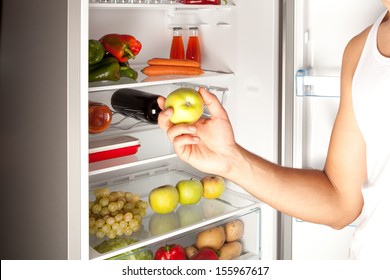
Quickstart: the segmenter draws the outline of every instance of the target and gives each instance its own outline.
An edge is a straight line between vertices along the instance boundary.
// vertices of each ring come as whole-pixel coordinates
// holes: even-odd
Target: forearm
[[[251,153],[239,146],[238,145],[231,158],[229,169],[223,176],[240,186],[263,202],[288,215],[308,221],[316,223],[326,224],[335,227],[339,227],[340,219],[340,215],[343,211],[343,207],[342,198],[337,190],[323,171],[286,168],[272,163],[261,158]]]

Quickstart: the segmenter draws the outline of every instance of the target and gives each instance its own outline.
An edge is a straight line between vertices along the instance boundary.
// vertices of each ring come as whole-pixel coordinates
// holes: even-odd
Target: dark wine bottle
[[[153,123],[157,123],[158,115],[161,111],[158,105],[157,101],[158,95],[138,90],[125,88],[115,91],[111,98],[111,105],[115,111],[124,115],[132,117],[139,120],[146,121]]]

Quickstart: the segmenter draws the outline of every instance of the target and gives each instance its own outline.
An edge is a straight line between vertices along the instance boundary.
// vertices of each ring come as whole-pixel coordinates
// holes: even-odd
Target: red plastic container
[[[138,139],[130,136],[120,136],[102,140],[90,141],[89,146],[89,161],[90,163],[109,159],[131,155],[136,154],[140,145]]]

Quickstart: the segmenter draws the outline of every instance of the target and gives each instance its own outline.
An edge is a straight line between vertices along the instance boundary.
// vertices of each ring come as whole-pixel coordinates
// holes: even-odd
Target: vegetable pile
[[[149,65],[142,69],[143,73],[148,76],[176,75],[197,76],[202,74],[205,72],[200,68],[200,64],[194,60],[178,59],[154,58],[153,58],[147,61],[148,64]]]
[[[231,260],[241,256],[243,249],[241,239],[244,233],[244,225],[242,221],[238,219],[236,219],[225,224],[208,229],[197,234],[195,244],[185,247],[184,247],[179,244],[171,244],[159,247],[155,254],[154,259],[158,260]]]
[[[138,72],[131,68],[128,61],[135,58],[139,53],[143,45],[132,36],[125,34],[107,34],[98,40],[92,39],[89,40],[89,82],[109,80],[112,81],[117,81],[122,77],[130,78],[135,81],[138,76]]]
[[[187,258],[193,260],[208,259],[212,259],[215,257],[210,251],[210,249],[214,251],[218,256],[218,260],[229,260],[234,259],[240,256],[242,252],[242,244],[240,240],[243,236],[244,232],[244,225],[242,221],[237,219],[220,226],[214,227],[204,231],[200,232],[197,236],[195,244],[185,249],[187,254]],[[205,249],[208,249],[207,254],[205,253]]]

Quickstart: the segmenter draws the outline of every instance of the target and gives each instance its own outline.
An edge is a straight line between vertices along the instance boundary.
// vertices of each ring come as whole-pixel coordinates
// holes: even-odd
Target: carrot
[[[146,62],[150,65],[162,65],[173,66],[198,67],[199,69],[200,65],[199,62],[191,60],[183,59],[176,59],[158,58],[154,58],[150,59]]]
[[[174,66],[160,65],[153,65],[151,66],[147,66],[143,69],[141,70],[145,75],[150,76],[172,75],[182,75],[191,76],[200,75],[204,73],[202,69],[195,67]]]

